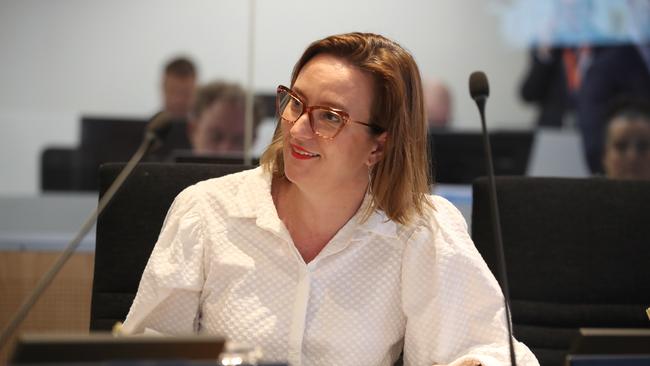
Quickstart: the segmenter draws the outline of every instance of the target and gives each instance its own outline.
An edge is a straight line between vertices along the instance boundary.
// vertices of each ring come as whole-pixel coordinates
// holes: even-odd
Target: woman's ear
[[[375,138],[375,145],[373,149],[370,153],[367,160],[366,164],[370,167],[379,162],[383,157],[388,136],[388,132],[384,132]]]

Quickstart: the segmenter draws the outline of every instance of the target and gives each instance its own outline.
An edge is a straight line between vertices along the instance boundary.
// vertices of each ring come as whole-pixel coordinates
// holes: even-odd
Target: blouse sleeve
[[[402,274],[403,288],[403,309],[407,319],[404,350],[405,365],[464,364],[468,362],[479,362],[485,366],[509,364],[509,350],[503,298],[499,285],[476,249],[467,231],[467,226],[461,214],[452,204],[440,197],[434,197],[434,223],[422,225],[416,229],[407,244],[404,254]],[[538,365],[536,358],[524,344],[514,341],[518,365]]]
[[[157,241],[142,276],[136,296],[121,330],[126,334],[157,333],[172,335],[183,335],[197,332],[200,295],[204,280],[202,224],[200,212],[191,186],[177,196],[167,214]]]

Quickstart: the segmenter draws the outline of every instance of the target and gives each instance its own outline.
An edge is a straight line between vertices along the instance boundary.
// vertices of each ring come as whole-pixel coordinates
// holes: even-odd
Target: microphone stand
[[[86,220],[77,234],[67,245],[64,250],[51,267],[41,278],[35,288],[21,305],[19,309],[5,328],[0,335],[0,350],[4,347],[9,338],[25,318],[40,297],[70,258],[79,245],[81,241],[94,225],[98,217],[109,203],[122,185],[130,175],[134,169],[155,143],[160,141],[156,129],[160,130],[161,122],[154,127],[154,125],[158,120],[159,115],[153,118],[145,133],[145,138],[125,167],[116,178],[99,201],[97,207]]]
[[[499,272],[502,282],[502,290],[504,294],[504,299],[508,337],[509,353],[511,366],[516,366],[516,359],[513,341],[512,330],[510,304],[510,298],[503,242],[497,196],[493,161],[489,136],[487,130],[485,118],[485,106],[489,93],[489,88],[487,78],[483,72],[474,72],[470,77],[470,94],[476,103],[480,113],[483,139],[486,158],[486,167],[488,175],[489,191],[492,225],[497,254],[497,259]]]

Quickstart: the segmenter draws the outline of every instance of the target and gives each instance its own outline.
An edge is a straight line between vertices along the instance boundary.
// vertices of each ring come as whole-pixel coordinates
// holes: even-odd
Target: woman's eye
[[[291,98],[290,105],[292,109],[298,110],[302,108],[302,103],[296,99],[295,98]]]
[[[325,111],[327,112],[323,112],[323,117],[327,122],[334,123],[340,123],[342,120],[340,116],[340,115],[330,111]]]

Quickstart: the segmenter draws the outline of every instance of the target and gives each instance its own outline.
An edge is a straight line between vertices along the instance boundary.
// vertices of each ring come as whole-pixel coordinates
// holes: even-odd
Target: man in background
[[[553,47],[549,45],[540,45],[533,48],[530,52],[530,64],[520,86],[520,96],[525,102],[537,105],[540,110],[535,124],[538,127],[547,127],[558,128],[572,125],[566,122],[575,118],[576,97],[581,85],[582,80],[590,65],[592,56],[592,48],[585,44],[578,47]]]
[[[180,57],[170,60],[165,66],[162,83],[163,103],[163,111],[167,112],[171,118],[178,120],[186,120],[190,112],[197,81],[197,71],[192,61],[184,57]]]
[[[165,112],[172,122],[169,130],[161,146],[150,154],[147,158],[148,161],[165,161],[172,155],[174,151],[180,151],[189,149],[191,145],[187,133],[187,125],[194,97],[197,80],[197,70],[194,64],[189,58],[183,57],[177,57],[170,60],[165,64],[161,82],[162,104],[161,112]]]

